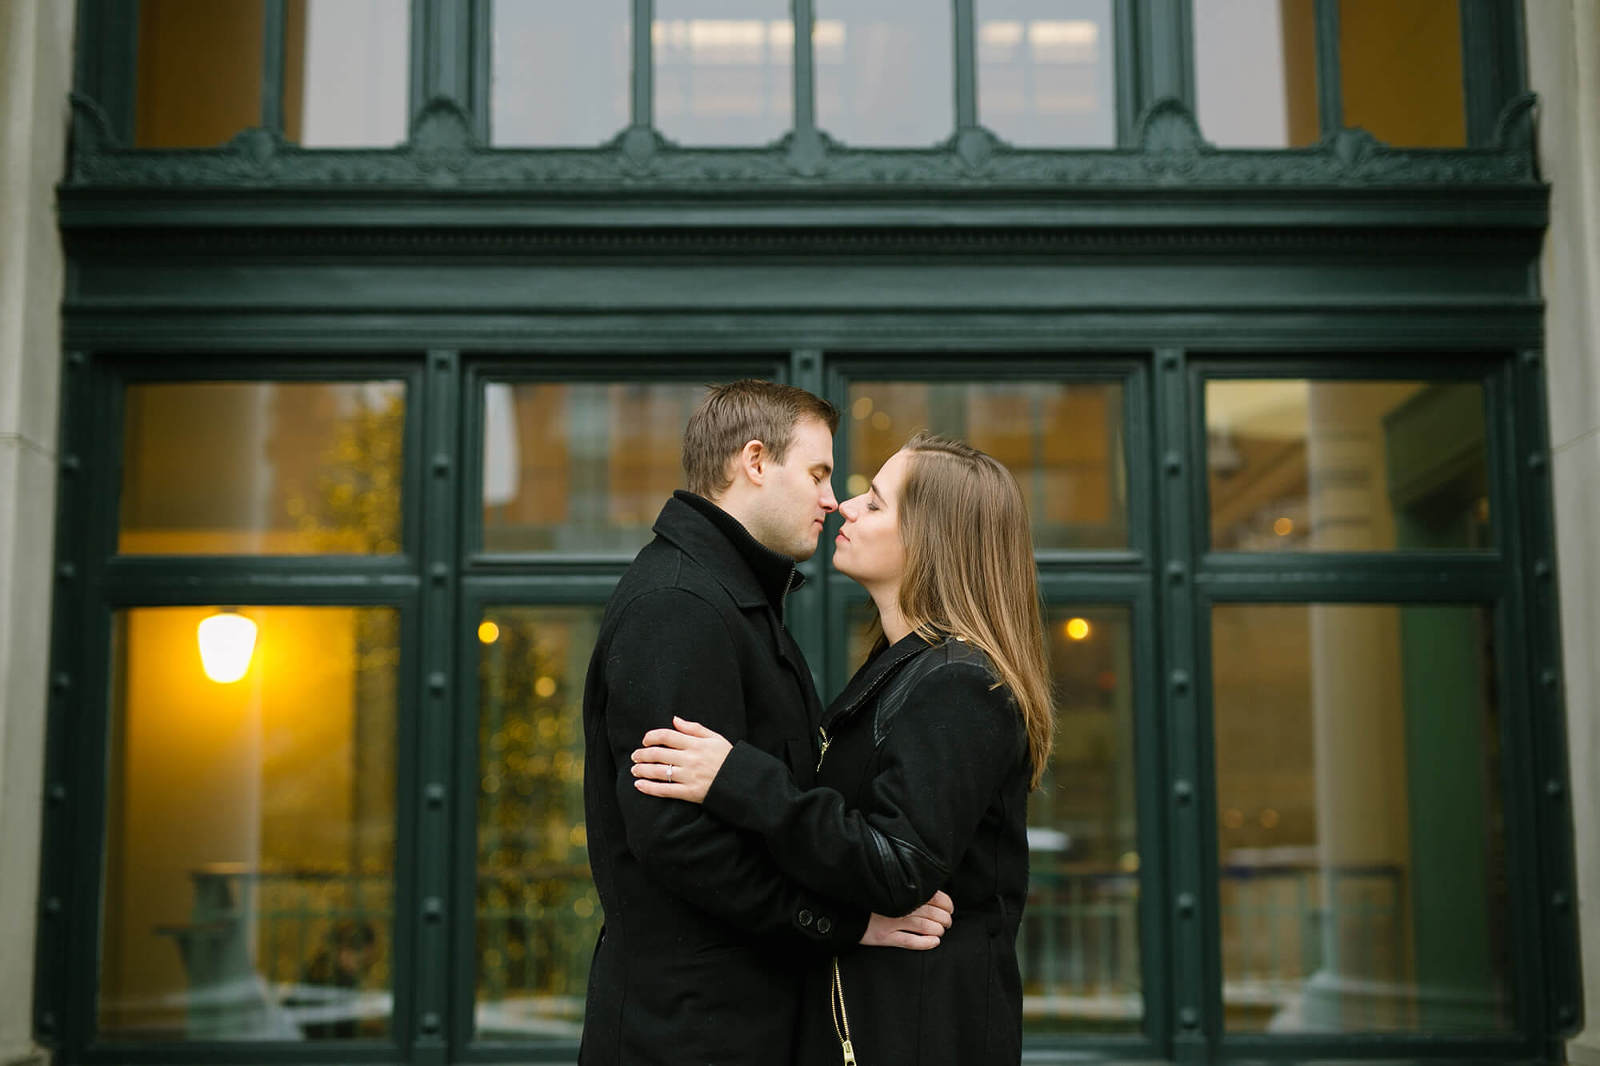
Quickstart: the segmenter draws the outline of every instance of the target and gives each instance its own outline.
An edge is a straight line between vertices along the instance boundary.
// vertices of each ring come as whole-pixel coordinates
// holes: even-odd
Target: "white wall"
[[[1552,214],[1542,265],[1542,286],[1546,301],[1547,359],[1565,680],[1578,872],[1587,1030],[1568,1045],[1569,1061],[1584,1066],[1600,1066],[1600,655],[1600,503],[1600,303],[1594,296],[1600,289],[1600,7],[1591,0],[1532,0],[1526,3],[1530,81],[1541,99],[1539,134],[1542,174],[1553,185]]]
[[[0,878],[0,1065],[31,1059],[33,959],[50,603],[62,266],[52,192],[64,165],[71,73],[73,4],[55,0],[5,0],[0,3],[0,851],[7,875]]]

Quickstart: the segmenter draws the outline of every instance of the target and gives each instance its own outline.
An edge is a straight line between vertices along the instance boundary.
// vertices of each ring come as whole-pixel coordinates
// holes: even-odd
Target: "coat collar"
[[[830,706],[824,716],[825,725],[829,725],[853,713],[878,691],[905,664],[922,652],[934,646],[914,631],[865,662]]]
[[[704,497],[679,489],[665,504],[653,527],[653,532],[677,546],[713,575],[742,609],[768,605],[782,618],[785,595],[804,583],[795,560],[761,545],[737,519]]]

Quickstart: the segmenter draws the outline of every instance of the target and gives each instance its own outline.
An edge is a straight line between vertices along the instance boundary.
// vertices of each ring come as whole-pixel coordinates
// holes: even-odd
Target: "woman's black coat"
[[[957,639],[930,645],[913,633],[870,659],[822,718],[825,748],[814,789],[796,787],[786,764],[746,742],[735,745],[705,800],[708,811],[764,835],[780,868],[810,889],[891,915],[909,913],[941,888],[955,901],[954,924],[937,949],[925,952],[857,947],[838,959],[853,1048],[862,1066],[1017,1063],[1020,1058],[1021,985],[1014,945],[1028,886],[1026,803],[1030,772],[1025,728],[1017,707],[983,652]],[[842,1061],[829,1001],[831,964],[815,965],[806,983],[797,1063],[835,1066]]]

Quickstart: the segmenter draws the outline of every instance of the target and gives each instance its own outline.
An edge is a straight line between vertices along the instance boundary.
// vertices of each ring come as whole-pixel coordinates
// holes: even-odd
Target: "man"
[[[634,789],[630,759],[645,733],[681,715],[782,758],[802,788],[814,780],[821,708],[803,656],[783,625],[784,597],[801,582],[795,563],[813,555],[826,515],[838,507],[830,486],[835,409],[799,388],[760,381],[743,381],[711,389],[685,429],[683,459],[690,491],[674,493],[653,527],[657,537],[641,551],[610,598],[584,689],[585,803],[591,867],[606,916],[590,975],[581,1061],[586,1066],[782,1062],[792,1041],[808,952],[833,954],[857,944],[927,949],[939,941],[925,932],[949,927],[949,899],[941,894],[906,919],[887,919],[807,891],[779,876],[761,840],[711,818],[697,805],[648,797]]]

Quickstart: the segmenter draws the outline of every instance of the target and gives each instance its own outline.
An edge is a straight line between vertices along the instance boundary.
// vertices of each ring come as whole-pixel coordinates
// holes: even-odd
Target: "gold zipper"
[[[830,988],[830,1008],[837,1037],[840,1041],[844,1066],[857,1066],[846,1012],[838,956],[833,957],[833,970]]]
[[[818,730],[820,737],[820,751],[816,769],[820,771],[824,759],[832,742],[825,729],[819,726]]]

